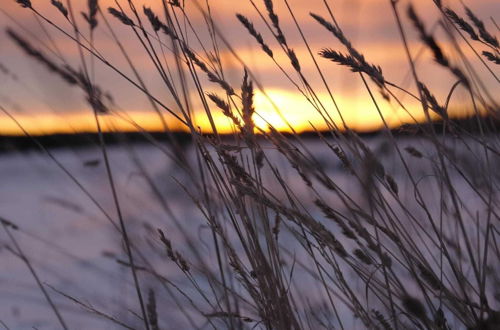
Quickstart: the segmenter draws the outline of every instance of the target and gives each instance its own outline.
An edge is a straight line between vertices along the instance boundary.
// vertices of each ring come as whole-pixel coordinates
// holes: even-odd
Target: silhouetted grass
[[[414,88],[397,86],[349,40],[326,1],[323,15],[311,13],[311,22],[298,22],[292,5],[283,1],[301,36],[310,58],[299,58],[292,45],[274,3],[270,0],[259,3],[250,0],[263,24],[252,22],[244,12],[233,14],[276,67],[323,118],[327,131],[311,130],[317,139],[314,146],[290,126],[291,133],[285,134],[270,125],[265,129],[254,124],[260,110],[253,101],[256,88],[265,91],[244,62],[239,83],[230,82],[220,49],[230,49],[214,17],[208,3],[193,1],[193,8],[180,1],[158,1],[164,10],[156,12],[149,8],[137,9],[132,1],[105,10],[92,0],[83,20],[72,13],[71,2],[52,1],[55,10],[66,18],[69,26],[58,26],[28,1],[17,1],[20,5],[73,41],[79,50],[79,64],[72,66],[39,50],[20,33],[10,28],[6,33],[30,56],[68,83],[81,89],[98,126],[97,145],[102,153],[98,161],[104,164],[115,208],[112,216],[105,213],[98,200],[92,200],[105,214],[120,235],[127,260],[116,259],[132,275],[136,298],[137,322],[132,325],[56,288],[52,290],[88,311],[124,328],[170,329],[167,310],[185,316],[185,327],[295,329],[337,328],[342,329],[496,329],[500,327],[498,222],[500,215],[498,164],[500,153],[496,122],[499,106],[489,90],[498,91],[498,85],[485,87],[470,62],[474,60],[498,82],[494,68],[500,53],[496,35],[466,6],[467,20],[437,0],[434,9],[441,14],[439,28],[452,40],[460,39],[478,55],[472,59],[463,56],[462,42],[444,48],[416,9],[401,2],[391,0],[392,16],[406,54]],[[171,210],[168,196],[161,195],[162,182],[150,177],[141,164],[148,160],[133,158],[152,191],[152,198],[163,207],[168,222],[161,228],[148,227],[147,247],[143,247],[124,216],[107,151],[109,142],[100,127],[103,115],[115,115],[113,102],[105,97],[108,86],[102,86],[93,76],[93,62],[107,66],[144,93],[155,110],[168,113],[186,128],[195,152],[190,159],[166,124],[163,137],[171,141],[165,152],[185,175],[177,180],[179,189],[189,195],[202,217],[196,221],[210,230],[210,243],[194,239]],[[334,113],[350,111],[338,107],[322,68],[338,64],[358,75],[385,127],[377,135],[382,145],[333,120]],[[441,100],[422,78],[407,39],[410,30],[416,33],[441,70],[457,79],[446,98]],[[139,41],[147,59],[152,63],[172,101],[162,103],[143,79],[137,61],[113,33],[115,24],[128,29],[131,37]],[[418,101],[427,121],[392,130],[382,113],[379,96],[410,111],[396,91]],[[107,61],[94,44],[92,34],[111,34],[129,67],[126,71]],[[473,131],[451,118],[449,101],[459,86],[470,99]],[[63,316],[12,235],[15,219],[1,222],[17,250],[12,252],[25,261],[64,329]],[[303,32],[304,24],[321,24],[328,36],[337,38],[344,51],[327,42],[314,51]],[[302,65],[312,59],[335,108],[323,103]],[[159,270],[150,250],[186,279],[179,283]],[[195,122],[194,110],[203,110],[212,125],[213,135],[200,132]],[[233,134],[219,135],[213,116],[220,111],[233,125]],[[204,31],[194,29],[191,10],[200,10],[204,18]],[[184,236],[185,245],[177,245],[166,228],[175,225]],[[321,158],[329,154],[338,166],[331,171]],[[144,132],[145,139],[162,147],[160,137]],[[275,38],[275,46],[263,37],[259,24]],[[196,95],[203,109],[194,109],[188,95]],[[42,143],[37,144],[62,168]],[[404,140],[399,132],[415,137]],[[278,109],[286,121],[286,109]],[[288,61],[280,64],[278,53]]]

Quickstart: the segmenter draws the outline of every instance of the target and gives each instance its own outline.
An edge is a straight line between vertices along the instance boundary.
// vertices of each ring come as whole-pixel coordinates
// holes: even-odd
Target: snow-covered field
[[[126,310],[124,306],[134,298],[129,292],[130,280],[127,272],[105,253],[121,253],[119,235],[102,213],[72,180],[44,154],[35,152],[0,155],[0,216],[18,225],[21,230],[12,232],[23,250],[33,264],[43,281],[67,293],[90,302],[97,308],[104,306],[107,311],[118,316]],[[57,324],[33,278],[23,262],[3,247],[1,251],[0,294],[0,320],[13,329],[31,329],[34,325],[39,329],[56,329]],[[146,222],[168,229],[169,225],[161,208],[153,201],[149,190],[134,166],[125,148],[110,148],[110,156],[124,215],[131,229]],[[85,166],[86,162],[100,158],[100,150],[95,148],[83,150],[56,150],[53,154],[61,163],[103,207],[112,217],[116,218],[108,182],[103,165]],[[58,305],[68,317],[73,329],[107,329],[110,322],[102,323],[82,312],[79,307],[51,292]],[[164,183],[168,182],[169,161],[158,149],[148,146],[142,146],[136,149],[147,161],[148,170],[154,175],[165,175]],[[187,200],[182,193],[170,193],[169,197],[171,205],[180,213],[188,215],[192,209],[184,206]],[[12,245],[3,231],[0,235],[1,243]]]
[[[9,230],[12,234],[43,282],[121,320],[137,324],[138,307],[129,269],[116,262],[115,258],[127,260],[120,246],[120,235],[99,209],[74,181],[45,154],[31,151],[0,154],[0,216],[19,226],[19,230]],[[112,146],[108,149],[112,168],[125,220],[134,242],[148,246],[153,228],[162,228],[172,240],[174,245],[181,250],[185,238],[154,196],[150,187],[138,169],[127,147]],[[25,263],[13,253],[13,243],[2,228],[0,235],[0,326],[12,329],[59,329],[56,320]],[[133,145],[134,152],[158,187],[182,227],[201,244],[210,237],[203,218],[188,196],[173,178],[185,183],[187,178],[157,147],[144,144]],[[98,147],[94,148],[53,150],[53,155],[114,220],[116,215],[111,192],[103,163],[94,161],[102,158]],[[79,306],[46,286],[49,293],[72,329],[116,329],[117,325],[85,311]],[[376,154],[380,156],[386,169],[398,183],[401,198],[408,201],[408,206],[414,209],[416,218],[423,212],[415,205],[409,205],[414,199],[413,190],[393,150],[382,139],[373,139],[368,142]],[[334,179],[337,184],[361,199],[358,189],[337,158],[320,141],[307,141],[307,147]],[[427,159],[413,158],[405,154],[416,178],[421,181],[429,205],[438,205],[439,199],[432,177],[432,169]],[[311,196],[293,169],[282,159],[270,150],[266,151],[282,171],[284,177],[307,206],[312,206]],[[476,198],[467,196],[472,192],[465,182],[455,175],[452,182],[473,212],[484,212],[484,205]],[[431,160],[435,151],[417,138],[406,138],[397,142],[403,147],[414,146]],[[470,162],[464,168],[470,167],[469,177],[481,179],[473,173],[481,168],[468,150],[460,149],[457,153],[457,161]],[[159,267],[163,275],[179,284],[184,280],[176,267],[165,261]],[[175,311],[176,305],[172,304],[161,313],[167,315],[170,324],[183,324],[183,317]],[[499,158],[494,156],[490,160],[493,167],[500,165]],[[476,146],[475,153],[480,154],[481,150]],[[453,140],[448,145],[453,148]]]

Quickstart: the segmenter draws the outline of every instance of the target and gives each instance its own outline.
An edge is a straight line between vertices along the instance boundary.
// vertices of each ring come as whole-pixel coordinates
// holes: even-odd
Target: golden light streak
[[[256,112],[253,118],[257,127],[266,130],[270,124],[279,131],[290,132],[289,124],[298,132],[309,131],[313,130],[313,126],[317,129],[322,130],[328,128],[323,118],[318,112],[302,95],[285,90],[274,89],[266,91],[267,96],[259,92],[255,94],[254,101]],[[95,118],[90,110],[73,113],[61,114],[47,113],[31,114],[12,114],[22,127],[32,135],[42,135],[64,133],[96,132]],[[365,98],[339,98],[337,102],[344,118],[350,128],[360,131],[373,131],[383,127],[383,122],[373,103]],[[131,132],[143,130],[152,131],[162,131],[163,127],[157,113],[135,110],[100,116],[104,132],[116,131],[125,132]],[[414,123],[413,119],[401,109],[393,108],[386,101],[381,101],[379,105],[388,125],[393,129],[405,123]],[[211,111],[212,117],[219,133],[229,133],[234,132],[235,128],[227,117],[216,107],[212,106]],[[0,135],[24,135],[22,129],[12,120],[5,115],[0,115]],[[342,128],[342,123],[328,95],[320,93],[319,98],[331,117],[338,126]],[[203,132],[208,133],[212,131],[207,115],[201,111],[197,111],[194,120],[195,126]],[[175,131],[186,131],[187,129],[169,115],[165,114],[164,118],[170,128]],[[424,119],[423,114],[417,115],[419,111],[414,111],[413,116],[420,121]],[[418,109],[418,103],[413,103],[414,109]],[[282,115],[275,110],[277,107]],[[288,122],[283,121],[284,116]]]
[[[256,92],[255,99],[256,114],[254,120],[257,126],[265,130],[269,124],[281,131],[291,130],[283,118],[298,132],[328,128],[323,119],[316,109],[280,75],[272,60],[262,57],[262,53],[234,17],[235,10],[244,14],[253,21],[275,51],[275,59],[289,69],[289,60],[279,49],[260,21],[257,14],[248,1],[220,0],[214,8],[213,13],[221,29],[232,42],[238,55],[253,71],[258,79],[266,88],[266,92],[272,103],[262,93]],[[368,61],[382,66],[386,79],[412,91],[411,77],[406,61],[406,55],[394,28],[384,15],[373,15],[374,11],[389,6],[389,2],[382,0],[371,0],[361,1],[354,7],[349,7],[349,0],[343,0],[334,5],[348,36],[353,37],[353,44],[365,54]],[[413,116],[393,104],[380,100],[380,115],[365,91],[357,85],[348,69],[321,58],[319,64],[336,96],[336,100],[349,127],[361,131],[372,131],[383,127],[382,115],[389,127],[393,128],[405,123],[425,120],[419,104],[405,97],[404,103]],[[95,120],[89,109],[56,113],[51,113],[43,105],[32,107],[35,97],[21,94],[19,86],[9,81],[5,90],[16,92],[8,98],[22,101],[25,96],[30,108],[26,113],[13,113],[25,130],[34,135],[61,133],[95,132]],[[149,131],[162,131],[162,124],[155,112],[144,110],[127,89],[120,105],[128,110],[119,114],[101,116],[104,131],[138,131],[137,126]],[[309,11],[321,13],[324,8],[320,0],[305,1],[293,1],[297,16],[310,40],[309,44],[314,53],[323,47],[331,47],[345,52],[337,40],[309,17]],[[439,101],[443,102],[453,82],[453,76],[441,68],[443,74],[436,74],[437,66],[432,63],[428,50],[417,59],[416,55],[423,46],[419,38],[410,38],[409,44],[418,66],[421,80],[426,82]],[[3,46],[1,62],[10,67],[30,86],[42,85],[38,76],[27,71],[25,65],[29,61],[4,35],[0,35],[0,42]],[[136,46],[137,40],[130,38],[128,27],[117,25],[117,32],[139,71],[157,89],[157,75],[142,48]],[[303,71],[315,88],[322,88],[305,46],[291,28],[289,41],[301,62]],[[15,17],[29,30],[47,42],[28,10],[24,10],[14,1],[5,1],[1,9]],[[121,55],[106,33],[97,33],[95,43],[100,52],[106,54],[106,59],[121,69],[126,67]],[[70,39],[50,28],[53,40],[64,53],[70,62],[78,59],[77,48]],[[210,103],[213,118],[220,133],[230,133],[235,129],[221,111]],[[55,22],[67,28],[65,20],[49,2],[34,2],[36,7]],[[0,113],[0,135],[21,135],[22,131],[13,120]],[[194,105],[196,116],[193,122],[204,132],[211,132],[210,122],[201,107]],[[328,95],[319,93],[318,97],[337,125],[342,126],[340,118]],[[237,72],[241,67],[227,49],[222,47],[220,55],[228,71]],[[124,85],[106,75],[107,71],[103,70],[99,83],[107,90],[107,84],[119,90]],[[162,10],[161,1],[136,0],[136,7],[141,8],[143,4],[150,6],[159,14]],[[187,130],[165,113],[165,120],[172,130]],[[193,23],[200,31],[204,26],[200,13],[193,9]],[[478,9],[484,10],[493,6],[494,0],[481,0],[476,3]],[[280,21],[286,25],[292,22],[284,7],[280,7]],[[486,71],[482,70],[481,78],[485,86],[494,86]],[[437,18],[438,10],[426,12],[426,19],[430,22]],[[101,0],[103,8],[116,5],[114,0]],[[77,10],[85,10],[87,1],[75,2]],[[449,45],[445,38],[439,38],[440,45],[447,49]],[[420,12],[424,12],[424,2],[414,2]],[[454,110],[449,114],[455,118],[465,114]],[[472,59],[473,53],[465,47],[464,55]],[[230,76],[230,83],[240,82],[240,77]],[[41,92],[50,92],[48,82]],[[154,89],[154,95],[161,95],[161,90]],[[456,96],[452,98],[453,104],[457,104]],[[81,106],[72,104],[67,109]],[[97,31],[106,31],[101,25]],[[128,115],[135,124],[126,120]]]

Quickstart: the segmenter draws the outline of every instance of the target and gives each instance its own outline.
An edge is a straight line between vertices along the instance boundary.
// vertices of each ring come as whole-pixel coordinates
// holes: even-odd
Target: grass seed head
[[[97,27],[98,23],[96,17],[98,10],[98,0],[88,0],[88,13],[84,13],[84,12],[81,13],[82,15],[89,25],[91,30],[93,30]]]
[[[125,25],[131,26],[135,26],[134,22],[124,13],[112,7],[109,7],[108,10],[109,13],[120,21]]]
[[[420,319],[425,321],[427,319],[426,314],[425,308],[421,301],[416,298],[407,295],[402,298],[403,307],[411,314]]]
[[[21,7],[26,8],[32,8],[32,5],[30,0],[16,0],[17,3],[21,5]]]
[[[61,13],[61,14],[67,18],[68,18],[68,11],[64,5],[60,1],[56,0],[51,0],[51,4],[58,9]]]

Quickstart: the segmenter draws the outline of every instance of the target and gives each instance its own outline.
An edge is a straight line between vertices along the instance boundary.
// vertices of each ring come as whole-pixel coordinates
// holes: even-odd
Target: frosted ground
[[[53,287],[131,325],[138,324],[138,308],[129,269],[115,260],[127,260],[122,250],[118,233],[103,214],[71,179],[45,154],[34,151],[0,154],[0,216],[18,225],[20,230],[11,231],[43,281]],[[124,216],[133,240],[144,252],[160,274],[180,286],[188,284],[182,274],[169,259],[152,251],[161,249],[154,228],[164,229],[175,247],[190,257],[185,235],[210,249],[211,234],[201,214],[176,180],[189,187],[189,178],[157,147],[147,144],[135,144],[130,147],[116,146],[109,147],[110,159]],[[11,250],[12,243],[2,229],[0,238],[0,326],[12,329],[58,329],[56,320],[26,266]],[[103,164],[96,161],[101,155],[98,147],[52,150],[54,156],[82,185],[112,218],[116,218],[110,191]],[[429,144],[418,138],[399,138],[398,143],[402,148],[411,146],[421,151],[424,158],[414,158],[408,152],[404,154],[429,204],[437,211],[440,200],[432,167],[435,151]],[[413,211],[417,218],[424,217],[422,210],[416,204],[413,190],[390,143],[382,138],[371,138],[366,141],[398,184],[400,196]],[[305,145],[339,185],[362,203],[364,197],[348,172],[332,152],[319,140],[306,140]],[[73,302],[52,290],[48,289],[71,329],[114,329],[119,327],[108,321],[84,310]],[[467,140],[468,150],[457,140],[450,139],[445,143],[455,151],[455,162],[461,163],[476,187],[482,187],[480,171],[484,163],[483,150],[472,140]],[[312,196],[298,175],[274,149],[266,149],[266,153],[279,168],[283,176],[314,216],[322,217],[312,202]],[[141,275],[145,287],[152,287],[157,291],[163,327],[186,326],[186,319],[163,289],[145,275]],[[470,186],[455,171],[451,170],[454,188],[459,192],[470,214],[479,215],[485,212],[485,206],[472,192]],[[154,181],[185,233],[181,234],[171,215],[167,214],[155,197],[132,157],[131,149]],[[321,296],[319,288],[306,285],[310,279],[299,266],[294,277],[312,300]],[[500,157],[490,154],[490,166],[500,168]],[[294,253],[297,244],[283,239],[287,250]],[[195,161],[193,147],[185,146],[189,158]],[[269,188],[280,194],[269,173]],[[177,294],[180,304],[189,308],[188,302]],[[209,327],[204,320],[198,318],[198,327]],[[352,318],[347,311],[342,311],[346,317]],[[491,138],[491,143],[498,143],[497,138]],[[498,198],[493,204],[498,209]],[[300,261],[300,251],[295,257]],[[497,171],[497,183],[500,175]]]

